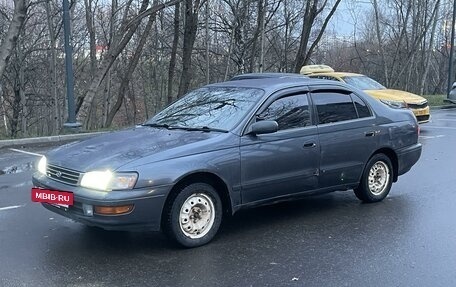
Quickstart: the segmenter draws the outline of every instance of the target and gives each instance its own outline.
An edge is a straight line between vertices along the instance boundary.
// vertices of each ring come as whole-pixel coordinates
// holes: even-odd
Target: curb
[[[447,104],[449,105],[435,106],[431,106],[430,108],[431,110],[444,109],[452,109],[456,108],[456,105],[454,104]]]
[[[0,149],[6,147],[31,144],[52,143],[74,140],[82,139],[91,137],[102,134],[107,132],[94,132],[92,133],[88,133],[72,134],[66,135],[50,136],[44,137],[26,138],[20,139],[4,140],[0,140]]]

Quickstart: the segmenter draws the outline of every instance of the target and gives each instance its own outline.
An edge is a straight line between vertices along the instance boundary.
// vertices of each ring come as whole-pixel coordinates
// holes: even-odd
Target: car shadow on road
[[[300,200],[280,203],[240,211],[234,215],[225,218],[217,236],[211,244],[223,244],[234,240],[239,242],[253,240],[259,235],[266,237],[278,233],[293,235],[303,228],[313,229],[317,231],[322,228],[333,228],[347,223],[356,225],[365,216],[377,216],[388,215],[390,197],[383,202],[375,204],[363,204],[349,191],[347,192],[339,192],[309,197]],[[137,251],[141,252],[148,251],[153,252],[157,250],[178,250],[182,249],[159,232],[131,232],[109,231],[94,227],[90,227],[75,223],[80,226],[75,233],[81,248],[96,250],[103,250],[115,253],[121,250]],[[401,213],[401,208],[395,206],[393,214]]]
[[[395,243],[408,239],[407,230],[413,220],[413,213],[407,196],[395,194],[376,204],[363,204],[350,192],[338,192],[318,196],[314,196],[291,202],[287,202],[245,210],[225,219],[218,234],[212,242],[202,247],[191,249],[184,249],[171,242],[163,234],[155,232],[129,232],[107,231],[97,228],[88,227],[74,222],[69,222],[56,230],[47,243],[49,247],[43,258],[46,266],[55,266],[55,271],[66,275],[70,267],[75,278],[82,277],[82,283],[99,278],[98,274],[112,273],[112,270],[128,270],[130,276],[145,274],[166,274],[178,280],[169,286],[185,286],[178,281],[195,275],[187,272],[193,270],[197,261],[197,271],[218,278],[227,272],[226,266],[250,265],[252,261],[266,262],[269,269],[269,262],[284,262],[298,252],[304,258],[314,258],[307,263],[311,266],[321,255],[322,250],[336,250],[343,254],[364,245],[374,244],[379,241],[387,243],[385,248],[396,249]],[[113,275],[112,280],[121,280],[122,274]]]

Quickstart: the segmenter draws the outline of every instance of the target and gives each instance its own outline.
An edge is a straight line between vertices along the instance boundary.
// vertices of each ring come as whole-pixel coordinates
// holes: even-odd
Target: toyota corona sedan
[[[406,109],[393,109],[348,85],[334,81],[283,77],[233,81],[209,85],[193,91],[169,106],[141,125],[129,129],[105,134],[87,140],[65,145],[50,152],[39,161],[33,179],[32,199],[51,211],[91,226],[95,226],[110,230],[162,230],[173,240],[185,247],[195,247],[208,243],[216,235],[223,218],[245,208],[326,192],[352,190],[361,201],[369,203],[383,200],[389,193],[392,185],[419,160],[422,148],[418,140],[419,126],[412,112]]]

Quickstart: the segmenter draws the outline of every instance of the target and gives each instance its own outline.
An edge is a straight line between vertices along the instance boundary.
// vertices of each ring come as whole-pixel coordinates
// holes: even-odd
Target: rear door
[[[331,89],[323,88],[314,90],[313,89],[311,97],[315,107],[316,120],[318,128],[321,153],[320,162],[320,168],[319,187],[322,188],[336,186],[341,186],[358,182],[363,171],[364,165],[372,154],[378,147],[378,131],[375,125],[375,118],[369,106],[357,95],[349,91],[342,89]]]
[[[270,134],[254,135],[242,135],[240,148],[241,160],[242,199],[244,204],[301,192],[316,189],[318,184],[319,148],[317,128],[312,122],[312,111],[309,107],[308,91],[294,92],[278,95],[265,104],[258,112],[255,121],[262,120],[274,120],[278,122],[279,131]]]

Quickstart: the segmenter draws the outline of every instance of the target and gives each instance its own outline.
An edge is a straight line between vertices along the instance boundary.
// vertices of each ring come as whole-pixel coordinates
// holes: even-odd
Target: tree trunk
[[[191,77],[191,66],[192,54],[197,32],[198,26],[198,14],[200,6],[200,0],[185,0],[185,17],[184,32],[183,45],[182,68],[182,72],[179,86],[178,97],[180,97],[188,91],[190,83]]]
[[[303,22],[303,25],[300,38],[300,44],[297,53],[295,61],[295,65],[294,72],[299,73],[301,68],[305,63],[306,53],[312,27],[314,21],[317,16],[317,10],[318,0],[307,0],[306,3]]]
[[[249,72],[252,73],[254,72],[256,56],[257,56],[257,48],[258,40],[261,33],[261,36],[264,36],[264,32],[265,12],[265,6],[264,1],[266,0],[258,0],[257,13],[258,13],[257,18],[256,28],[253,37],[252,41],[252,45],[250,59]],[[263,37],[262,38],[262,43],[263,41]]]
[[[382,42],[382,37],[380,29],[380,20],[379,9],[378,5],[377,0],[373,0],[374,13],[375,17],[375,27],[377,42],[382,63],[383,72],[386,86],[390,86],[389,85],[388,66],[385,58],[385,54]]]
[[[17,44],[17,40],[20,34],[24,21],[25,21],[28,7],[28,0],[14,0],[14,12],[13,17],[5,37],[0,46],[0,79],[2,78],[12,52]]]
[[[329,22],[337,9],[338,5],[340,4],[341,0],[337,0],[330,12],[325,19],[323,24],[321,28],[320,29],[319,33],[307,52],[305,58],[303,65],[304,65],[308,64],[312,55],[314,50],[319,43],[324,33]]]
[[[5,134],[9,134],[8,133],[9,128],[8,127],[7,114],[5,102],[5,100],[3,96],[3,90],[0,84],[0,105],[2,106],[3,116],[3,123],[5,130]]]
[[[147,9],[149,0],[143,0],[141,6],[139,14],[129,22],[122,26],[120,34],[121,38],[115,46],[110,46],[95,76],[90,83],[88,90],[85,96],[79,99],[77,109],[77,120],[85,125],[89,110],[98,89],[114,62],[129,42],[139,26],[141,19],[159,11],[171,5],[173,5],[183,0],[171,0],[165,3],[153,6]]]
[[[433,54],[434,40],[436,30],[438,19],[438,11],[440,4],[440,0],[437,0],[436,4],[437,10],[434,16],[433,24],[432,26],[431,33],[431,37],[429,41],[429,46],[427,50],[427,52],[425,52],[424,68],[424,72],[422,74],[422,78],[421,78],[419,94],[423,96],[424,92],[431,63],[430,62],[431,58]]]
[[[205,13],[205,31],[206,57],[206,84],[209,84],[210,82],[210,48],[209,29],[209,15],[210,17],[209,8],[209,0],[206,0]]]
[[[173,101],[172,92],[173,94],[174,78],[175,70],[177,54],[178,45],[180,32],[179,33],[180,19],[180,2],[175,5],[173,28],[174,33],[171,53],[169,66],[168,71],[167,96],[167,104],[169,104]]]
[[[336,0],[329,13],[326,17],[320,30],[316,38],[313,42],[309,48],[308,47],[310,39],[311,32],[317,17],[324,9],[327,4],[327,0],[324,1],[321,7],[318,8],[319,0],[308,0],[306,4],[302,30],[301,35],[300,44],[296,58],[294,71],[298,74],[303,66],[309,63],[311,57],[314,50],[319,43],[324,33],[329,22],[340,4],[341,0]]]
[[[434,6],[431,19],[427,23],[423,23],[422,31],[418,32],[419,31],[415,32],[416,36],[412,38],[413,40],[410,49],[409,48],[410,51],[407,56],[405,64],[403,64],[402,69],[398,72],[400,73],[396,76],[396,80],[391,84],[394,88],[400,80],[402,75],[406,72],[406,69],[410,69],[411,65],[409,64],[412,63],[415,57],[415,56],[419,49],[419,45],[433,23],[432,20],[437,14],[438,6]]]
[[[113,107],[109,112],[107,116],[106,125],[104,126],[108,127],[111,126],[113,120],[116,114],[119,110],[122,105],[124,99],[127,92],[130,81],[137,66],[143,49],[145,45],[155,20],[156,14],[149,15],[149,19],[145,29],[141,36],[139,37],[140,41],[128,66],[127,70],[122,79],[120,85],[117,98],[115,103]]]
[[[60,110],[58,97],[57,86],[57,68],[56,64],[57,60],[56,45],[56,38],[52,18],[51,8],[50,3],[53,0],[49,0],[45,2],[45,7],[47,19],[47,24],[48,28],[50,45],[49,54],[49,70],[50,80],[49,84],[50,88],[49,89],[54,102],[54,122],[52,134],[57,134],[60,128]]]
[[[90,66],[90,75],[92,79],[95,76],[96,70],[97,61],[96,56],[96,41],[94,25],[93,26],[94,20],[93,13],[92,9],[93,9],[92,5],[93,1],[91,0],[84,0],[85,6],[85,13],[87,30],[89,34]]]

